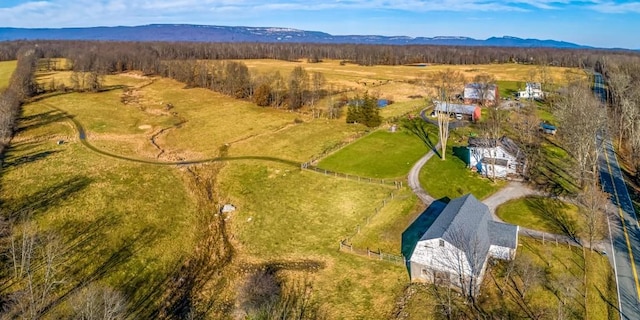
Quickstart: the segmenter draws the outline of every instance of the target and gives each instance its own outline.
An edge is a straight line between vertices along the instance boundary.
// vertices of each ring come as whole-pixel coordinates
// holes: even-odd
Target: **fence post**
[[[370,251],[368,247],[367,248],[367,254],[370,259]]]
[[[383,258],[381,250],[378,248],[378,252],[380,260],[383,260]]]

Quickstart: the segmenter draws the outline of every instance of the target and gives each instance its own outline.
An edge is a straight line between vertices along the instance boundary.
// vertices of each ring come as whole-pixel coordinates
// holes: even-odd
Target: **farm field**
[[[11,75],[17,64],[17,61],[1,61],[0,64],[0,91],[4,90],[4,89],[8,86]]]
[[[171,79],[129,73],[104,76],[104,91],[52,94],[24,106],[17,132],[5,156],[1,178],[0,209],[23,219],[20,228],[36,228],[46,233],[63,235],[60,240],[64,280],[60,290],[64,293],[53,307],[52,317],[64,318],[73,307],[71,297],[86,284],[106,285],[123,293],[127,298],[131,318],[158,318],[172,302],[172,290],[183,281],[182,274],[204,262],[198,258],[206,255],[219,269],[197,284],[194,306],[212,300],[211,319],[242,315],[241,289],[254,270],[273,266],[284,283],[309,283],[313,302],[318,303],[329,319],[388,319],[409,281],[406,266],[338,251],[340,240],[348,239],[355,247],[377,249],[396,255],[402,254],[404,233],[424,208],[409,188],[351,180],[302,169],[299,164],[319,158],[318,168],[371,178],[403,180],[413,164],[430,149],[419,139],[399,126],[399,132],[391,133],[385,130],[390,123],[371,133],[364,126],[345,123],[345,116],[331,120],[311,117],[306,109],[298,112],[263,107],[200,88],[191,88]],[[379,112],[387,120],[420,110],[428,93],[415,79],[445,68],[457,68],[469,77],[482,72],[491,72],[504,81],[522,81],[533,67],[521,65],[445,66],[412,67],[404,66],[365,67],[331,61],[316,63],[263,60],[242,60],[254,72],[280,72],[285,78],[295,66],[303,66],[309,72],[322,72],[330,85],[339,86],[351,95],[355,89],[396,101]],[[461,128],[452,134],[446,162],[434,156],[420,172],[421,185],[436,198],[452,198],[471,192],[481,200],[502,187],[505,182],[492,182],[469,171],[461,160],[452,154],[475,128]],[[69,84],[70,71],[43,72],[36,78],[42,83]],[[220,214],[221,204],[234,204],[236,212]],[[428,125],[431,141],[436,140],[436,127]],[[560,78],[566,69],[550,68]]]

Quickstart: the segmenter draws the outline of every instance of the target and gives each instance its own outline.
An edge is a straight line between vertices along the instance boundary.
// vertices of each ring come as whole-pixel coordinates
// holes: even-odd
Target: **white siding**
[[[460,275],[461,273],[467,276],[471,276],[471,269],[467,259],[465,253],[444,240],[444,247],[440,246],[440,239],[430,239],[418,242],[410,259],[411,271],[412,280],[417,280],[430,281],[429,274],[425,277],[422,271],[423,269],[427,270],[444,272],[453,275]]]
[[[483,158],[493,158],[507,160],[507,166],[495,165],[488,163],[484,163],[481,165],[483,174],[491,176],[494,176],[494,166],[495,168],[495,177],[505,177],[509,174],[513,174],[517,173],[517,162],[515,157],[504,150],[501,146],[498,146],[493,148],[469,147],[470,151],[470,167],[472,168],[477,167],[478,163],[481,163]]]
[[[506,247],[491,245],[489,249],[489,256],[490,256],[494,258],[505,260],[510,260],[512,256],[512,251],[513,249]]]

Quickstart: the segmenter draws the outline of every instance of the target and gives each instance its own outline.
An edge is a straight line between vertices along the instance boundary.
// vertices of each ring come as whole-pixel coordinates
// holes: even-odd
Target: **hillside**
[[[576,48],[589,48],[589,47],[567,42],[552,40],[526,39],[506,36],[500,37],[493,37],[483,40],[466,37],[450,36],[422,37],[366,35],[334,35],[317,31],[310,31],[287,28],[201,25],[182,25],[153,24],[140,26],[95,27],[77,28],[41,28],[37,29],[19,28],[0,28],[0,41],[17,40],[94,40],[117,41],[180,41],[203,42],[253,42],[314,43],[344,43],[367,44],[400,45],[448,45],[471,46],[524,47]]]

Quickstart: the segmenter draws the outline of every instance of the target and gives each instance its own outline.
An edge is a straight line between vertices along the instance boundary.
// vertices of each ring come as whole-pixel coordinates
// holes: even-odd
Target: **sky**
[[[484,39],[494,36],[508,36],[566,41],[595,47],[640,49],[640,1],[606,0],[509,0],[505,1],[487,0],[330,0],[320,1],[298,0],[79,0],[0,0],[0,27],[55,28],[63,27],[130,26],[152,24],[186,24],[291,28],[325,32],[335,35],[374,35],[423,37],[446,36],[462,36]]]

